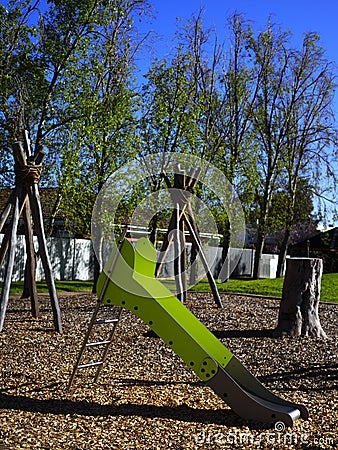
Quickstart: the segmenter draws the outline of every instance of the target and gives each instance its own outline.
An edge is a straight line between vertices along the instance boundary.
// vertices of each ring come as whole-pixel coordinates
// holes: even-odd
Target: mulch
[[[222,295],[223,309],[217,308],[210,295],[194,293],[189,294],[187,306],[240,360],[266,387],[281,397],[306,406],[310,412],[309,421],[298,420],[292,429],[279,424],[273,429],[240,419],[225,403],[200,381],[194,374],[140,319],[125,310],[120,322],[105,366],[98,381],[93,383],[93,369],[83,369],[76,378],[71,391],[67,390],[68,381],[96,301],[95,295],[87,293],[74,295],[61,295],[59,299],[62,311],[64,331],[62,335],[54,332],[50,305],[47,296],[41,296],[41,319],[31,319],[29,302],[13,297],[9,302],[4,328],[0,334],[1,370],[0,393],[0,450],[35,449],[71,450],[142,449],[261,449],[331,449],[338,447],[338,410],[337,405],[338,345],[337,341],[338,305],[320,304],[320,321],[329,339],[304,337],[290,338],[272,338],[272,330],[277,326],[279,300],[227,295]],[[111,308],[103,313],[109,315],[114,312]]]

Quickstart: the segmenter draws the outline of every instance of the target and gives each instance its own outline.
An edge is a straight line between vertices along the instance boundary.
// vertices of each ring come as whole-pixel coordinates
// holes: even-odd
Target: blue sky
[[[273,22],[286,31],[292,31],[292,44],[297,47],[301,46],[304,33],[309,31],[317,32],[320,37],[320,44],[324,48],[326,59],[333,62],[338,66],[338,0],[149,0],[153,7],[153,18],[151,23],[141,23],[141,29],[145,32],[152,30],[160,37],[155,40],[152,51],[139,55],[138,63],[141,76],[146,73],[154,56],[161,58],[166,56],[169,52],[177,25],[177,19],[182,19],[183,23],[202,8],[204,21],[206,28],[214,27],[221,42],[225,40],[226,34],[227,19],[235,12],[241,13],[252,22],[252,27],[256,30],[263,29],[267,22],[268,17],[271,16]],[[338,117],[338,92],[335,98],[335,108]]]
[[[300,43],[304,32],[309,31],[316,31],[321,37],[322,46],[327,50],[327,59],[338,62],[338,0],[333,0],[150,0],[153,6],[155,16],[151,28],[158,32],[164,41],[158,42],[157,49],[162,51],[170,44],[170,40],[175,30],[176,18],[187,19],[202,6],[204,13],[205,26],[215,26],[219,35],[222,36],[227,18],[236,11],[243,14],[253,22],[254,28],[264,26],[270,14],[274,22],[280,25],[283,29],[293,31],[295,44]]]

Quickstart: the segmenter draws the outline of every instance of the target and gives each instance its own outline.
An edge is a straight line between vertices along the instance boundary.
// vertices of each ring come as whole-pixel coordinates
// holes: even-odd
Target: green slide
[[[240,416],[246,419],[272,424],[281,421],[287,426],[292,426],[294,421],[299,418],[308,419],[308,411],[304,406],[291,403],[276,396],[262,385],[215,336],[154,276],[156,260],[156,251],[148,239],[140,238],[134,248],[128,240],[124,240],[119,251],[113,251],[104,271],[100,275],[97,286],[98,294],[103,304],[121,306],[129,310],[143,320],[197,375],[205,384],[211,388]]]

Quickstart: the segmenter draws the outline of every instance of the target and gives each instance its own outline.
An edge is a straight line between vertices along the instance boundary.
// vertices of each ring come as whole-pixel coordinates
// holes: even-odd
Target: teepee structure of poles
[[[217,287],[206,257],[204,253],[201,241],[191,205],[191,200],[194,193],[194,189],[198,181],[200,169],[192,167],[187,176],[184,170],[178,169],[174,175],[173,186],[164,172],[162,176],[171,193],[171,195],[174,206],[168,228],[163,240],[160,257],[156,265],[155,277],[159,274],[165,258],[171,244],[173,244],[175,253],[174,268],[177,296],[182,303],[186,300],[187,292],[186,265],[186,247],[185,230],[188,231],[192,244],[193,255],[195,259],[199,255],[203,265],[211,290],[214,300],[218,307],[223,307]]]
[[[61,315],[53,276],[51,263],[47,248],[47,243],[45,234],[41,204],[38,186],[40,180],[43,160],[45,155],[42,148],[36,149],[33,155],[27,131],[23,131],[22,140],[14,143],[13,150],[15,165],[15,186],[0,217],[0,233],[10,217],[10,222],[5,232],[0,249],[0,268],[4,265],[4,277],[0,299],[0,332],[3,328],[8,303],[17,243],[17,234],[20,217],[23,218],[25,231],[26,257],[25,273],[31,305],[31,313],[34,318],[39,318],[39,307],[36,283],[36,255],[33,238],[33,229],[36,234],[38,242],[38,252],[41,259],[50,298],[53,315],[54,328],[58,332],[62,333],[62,326]]]

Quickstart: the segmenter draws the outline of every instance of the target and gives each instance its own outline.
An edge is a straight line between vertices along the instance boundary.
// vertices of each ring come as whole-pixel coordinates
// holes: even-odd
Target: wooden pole
[[[175,229],[176,225],[175,208],[172,214],[168,228],[163,240],[162,246],[160,252],[160,256],[157,262],[155,272],[155,277],[157,277],[160,272],[163,265],[164,260],[168,252],[170,246],[173,242],[174,238],[173,232],[170,237],[169,239],[169,237],[170,233]],[[181,220],[183,215],[184,209],[184,207],[180,212],[179,219]]]
[[[11,235],[11,227],[6,230],[6,231],[3,238],[0,249],[0,268],[1,268],[3,264],[8,250],[10,237]],[[26,198],[26,194],[22,195],[22,189],[20,186],[21,197],[19,201],[19,219],[21,215],[25,204]],[[12,193],[13,195],[14,193],[14,203],[15,201],[15,197],[17,192],[17,188],[15,188]]]
[[[53,314],[54,324],[56,331],[62,333],[62,326],[61,315],[54,280],[52,274],[52,267],[47,248],[46,238],[43,225],[43,217],[40,198],[38,188],[35,183],[27,188],[30,201],[30,204],[35,227],[39,245],[39,249],[41,260],[43,267],[50,297]]]
[[[181,250],[180,269],[180,273],[182,288],[183,289],[182,294],[182,302],[185,302],[187,298],[187,288],[186,267],[186,241],[184,231],[185,233],[185,228],[183,219],[184,218],[179,216],[179,232],[178,239],[180,239]]]
[[[52,273],[52,267],[47,248],[47,244],[43,222],[43,217],[39,192],[37,183],[38,181],[30,181],[29,185],[26,186],[29,198],[31,211],[33,219],[35,225],[36,233],[39,245],[39,252],[45,275],[45,277],[49,293],[53,315],[54,326],[56,331],[62,333],[62,327],[61,312],[59,306],[55,285]],[[44,153],[42,149],[36,149],[34,157],[34,165],[41,165],[44,158]],[[28,134],[26,130],[24,133],[24,146],[27,157],[30,158],[32,154]],[[35,271],[34,273],[34,284],[35,282]]]
[[[0,232],[13,208],[11,226],[6,232],[0,248],[0,268],[8,252],[5,274],[0,301],[0,332],[3,325],[8,302],[9,292],[14,264],[15,251],[17,239],[17,231],[20,214],[24,213],[25,232],[27,256],[26,263],[26,273],[31,304],[32,316],[38,317],[39,309],[36,286],[36,265],[33,238],[32,217],[35,225],[39,246],[39,250],[51,301],[55,331],[62,332],[61,314],[59,306],[52,272],[52,268],[47,249],[46,237],[44,230],[41,203],[37,183],[39,182],[44,154],[43,149],[38,149],[33,159],[27,130],[24,134],[24,142],[19,141],[13,144],[13,153],[15,162],[16,186],[0,218]]]
[[[1,294],[0,303],[0,331],[2,331],[3,326],[8,303],[10,288],[11,283],[14,264],[15,253],[17,241],[17,231],[20,214],[21,186],[17,186],[15,191],[15,195],[13,209],[13,214],[10,233],[9,236],[8,247],[9,251],[8,254],[8,258],[5,269],[4,280]]]
[[[4,208],[0,218],[0,232],[1,232],[13,207],[13,203],[15,195],[15,193],[14,189],[11,193],[6,205],[5,208]]]
[[[32,225],[31,216],[31,212],[29,202],[26,202],[24,209],[25,238],[26,246],[26,267],[25,267],[28,292],[30,298],[31,304],[31,312],[33,317],[37,318],[39,315],[39,307],[37,291],[36,282],[36,259],[34,246]],[[24,298],[24,292],[22,297]]]
[[[178,292],[183,293],[178,296],[182,302],[186,297],[187,286],[186,275],[186,244],[184,234],[184,224],[186,224],[192,240],[192,244],[196,254],[200,255],[208,280],[216,304],[221,308],[223,307],[217,288],[216,284],[203,251],[202,245],[196,225],[191,206],[190,201],[200,173],[200,169],[192,168],[188,176],[185,173],[178,165],[178,170],[174,177],[174,190],[172,194],[173,200],[175,207],[167,231],[163,240],[161,251],[161,255],[156,265],[155,276],[158,276],[170,245],[174,238],[172,234],[169,240],[169,233],[175,228],[182,233],[177,232],[177,240],[181,239],[181,243],[176,243],[175,255],[179,255],[179,259],[175,257],[174,264],[174,268],[176,284]],[[168,188],[172,188],[170,182],[166,175],[162,174]],[[178,249],[184,245],[184,253]],[[187,218],[186,213],[190,216],[190,220]]]
[[[185,252],[185,248],[182,246],[181,229],[180,222],[181,224],[180,215],[180,207],[178,203],[177,203],[174,210],[176,238],[174,240],[174,250],[175,248],[174,255],[175,255],[174,262],[174,271],[176,287],[177,294],[176,295],[178,299],[182,302],[184,302],[186,285],[184,277],[185,274],[182,273],[182,260],[183,252]]]
[[[213,277],[206,258],[204,254],[200,240],[198,235],[195,231],[196,227],[194,220],[192,216],[190,216],[191,223],[187,217],[184,213],[183,218],[189,231],[194,244],[198,250],[200,256],[204,267],[213,296],[216,303],[221,309],[223,307],[217,288],[215,281]]]
[[[8,250],[9,242],[11,234],[11,228],[7,229],[2,240],[1,246],[0,249],[0,268],[1,268],[3,264]]]

